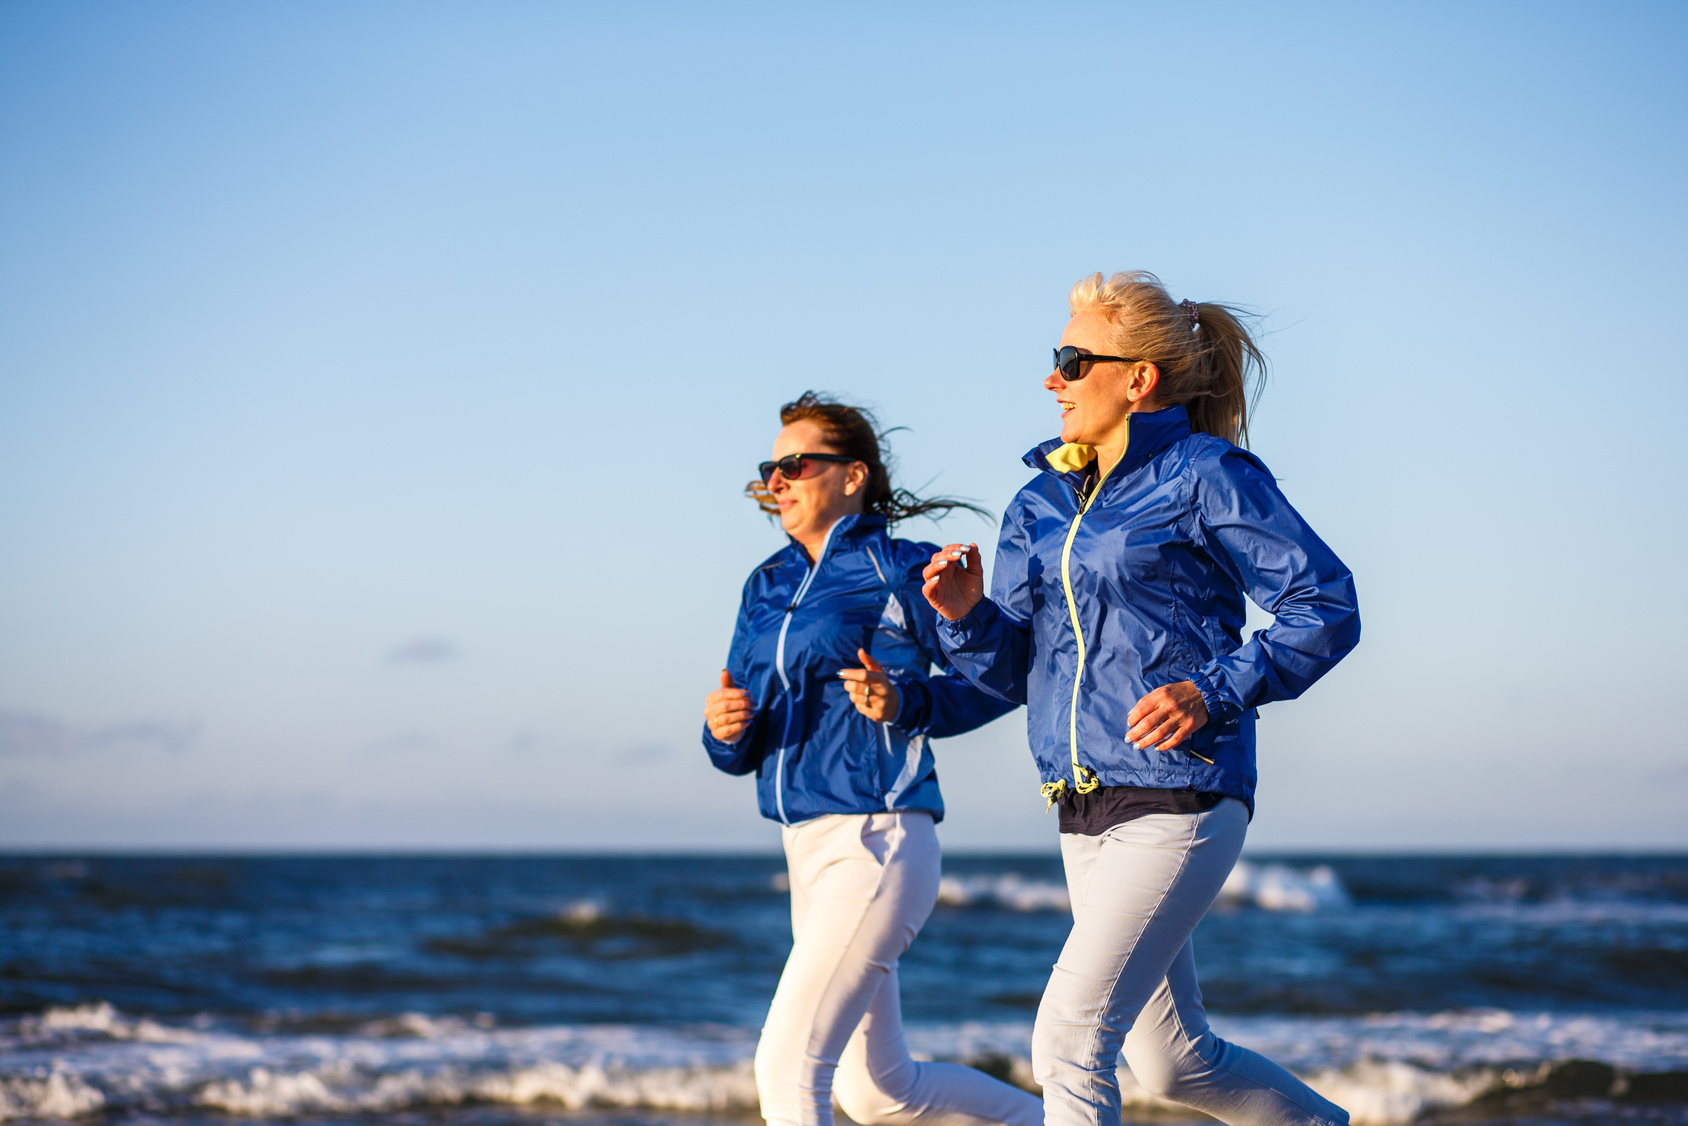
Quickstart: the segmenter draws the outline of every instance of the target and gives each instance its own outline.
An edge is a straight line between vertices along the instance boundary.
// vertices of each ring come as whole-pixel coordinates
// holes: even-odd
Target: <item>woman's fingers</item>
[[[900,700],[897,688],[879,663],[863,649],[858,649],[858,656],[866,667],[859,669],[844,668],[838,674],[852,703],[861,714],[876,722],[888,722],[896,715]]]
[[[1168,750],[1181,738],[1183,730],[1187,724],[1187,719],[1176,715],[1166,715],[1161,722],[1151,729],[1137,744],[1140,749]]]
[[[733,716],[751,716],[755,711],[748,701],[719,701],[706,707],[705,712],[706,716],[726,717]]]
[[[721,725],[710,724],[711,734],[719,741],[729,743],[735,743],[749,725],[741,722]]]
[[[1208,716],[1200,691],[1190,680],[1156,689],[1144,696],[1127,716],[1129,727],[1124,738],[1140,749],[1172,750],[1205,724]]]
[[[936,553],[922,572],[923,580],[922,592],[932,606],[947,619],[956,620],[967,615],[983,596],[982,565],[976,545],[950,544]]]
[[[710,693],[706,700],[704,716],[716,738],[728,741],[737,738],[736,733],[730,737],[723,734],[721,729],[723,725],[734,724],[741,730],[754,716],[754,707],[747,692],[741,689],[723,688]]]

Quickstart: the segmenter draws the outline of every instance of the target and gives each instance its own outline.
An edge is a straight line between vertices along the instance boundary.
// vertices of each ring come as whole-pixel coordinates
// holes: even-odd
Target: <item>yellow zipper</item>
[[[1076,793],[1085,794],[1095,790],[1100,784],[1094,772],[1082,766],[1078,760],[1076,722],[1079,696],[1086,659],[1086,647],[1070,579],[1070,556],[1073,542],[1083,517],[1099,495],[1107,476],[1125,459],[1123,448],[1120,457],[1098,480],[1072,521],[1065,539],[1061,560],[1061,574],[1066,602],[1077,646],[1077,661],[1072,691],[1069,722],[1069,743],[1073,773],[1073,787]],[[1041,793],[1047,800],[1046,813],[1067,787],[1065,778],[1043,785]],[[1128,415],[1127,446],[1129,442],[1129,419]]]

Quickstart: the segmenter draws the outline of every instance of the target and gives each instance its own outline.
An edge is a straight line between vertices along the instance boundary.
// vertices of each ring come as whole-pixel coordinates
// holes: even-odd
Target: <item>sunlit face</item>
[[[768,483],[768,489],[778,504],[781,524],[787,533],[800,540],[821,537],[842,516],[861,512],[867,468],[861,463],[806,462],[801,479],[789,480],[777,469]],[[771,460],[802,453],[835,453],[836,449],[826,441],[822,426],[810,420],[799,420],[784,427],[774,442]]]
[[[1108,361],[1083,365],[1084,378],[1069,382],[1053,370],[1042,385],[1055,394],[1062,417],[1061,439],[1065,442],[1100,445],[1117,435],[1134,409],[1146,409],[1151,383],[1146,386],[1140,372],[1153,366]],[[1111,339],[1113,327],[1103,318],[1093,313],[1081,313],[1069,319],[1058,346],[1074,346],[1085,352],[1106,355],[1119,355]]]

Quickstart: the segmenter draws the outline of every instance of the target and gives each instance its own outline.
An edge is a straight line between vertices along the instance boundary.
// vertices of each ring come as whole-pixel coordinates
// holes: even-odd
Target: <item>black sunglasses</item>
[[[1135,363],[1144,361],[1132,358],[1084,353],[1074,346],[1066,346],[1054,350],[1054,367],[1067,382],[1080,380],[1088,373],[1082,370],[1081,365],[1088,362],[1116,362]]]
[[[803,453],[786,456],[775,461],[766,461],[759,464],[760,479],[765,486],[769,483],[776,469],[788,480],[800,480],[806,473],[805,463],[812,461],[848,464],[861,459],[841,455],[812,453]]]

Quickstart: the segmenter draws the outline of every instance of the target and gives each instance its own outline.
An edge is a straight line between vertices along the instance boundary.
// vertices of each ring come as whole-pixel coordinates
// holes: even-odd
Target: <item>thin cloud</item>
[[[460,653],[454,640],[444,637],[432,636],[413,639],[393,648],[388,655],[388,663],[396,665],[439,665],[449,663],[457,659]]]
[[[435,739],[424,733],[410,731],[396,733],[375,741],[366,747],[366,753],[371,756],[380,756],[389,754],[422,753],[434,750],[438,745]]]
[[[40,713],[9,711],[0,713],[0,756],[48,755],[107,750],[133,750],[178,753],[191,747],[198,739],[201,724],[192,720],[140,719],[111,724],[79,728]]]

